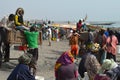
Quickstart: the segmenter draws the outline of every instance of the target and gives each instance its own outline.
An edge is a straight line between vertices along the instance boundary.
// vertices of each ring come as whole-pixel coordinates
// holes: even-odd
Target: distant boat
[[[59,23],[61,24],[57,23],[55,23],[47,25],[53,27],[58,27],[67,28],[67,29],[71,28],[75,30],[76,30],[76,24],[63,24]],[[103,26],[94,25],[90,24],[88,24],[86,25],[88,29],[94,30],[98,29],[99,30],[103,28]]]
[[[92,22],[89,24],[94,25],[111,25],[116,23],[114,22]]]
[[[92,25],[86,25],[88,29],[94,30],[98,30],[102,29],[102,26],[98,26]]]
[[[76,29],[76,25],[74,24],[65,24],[53,23],[55,24],[50,24],[47,26],[59,27],[65,28],[69,28]]]

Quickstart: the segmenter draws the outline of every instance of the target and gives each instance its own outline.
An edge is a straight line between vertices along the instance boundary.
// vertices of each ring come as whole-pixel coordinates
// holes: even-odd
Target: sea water
[[[120,28],[120,22],[114,22],[114,24],[110,25],[103,25],[103,27],[107,27],[105,28],[110,27]]]

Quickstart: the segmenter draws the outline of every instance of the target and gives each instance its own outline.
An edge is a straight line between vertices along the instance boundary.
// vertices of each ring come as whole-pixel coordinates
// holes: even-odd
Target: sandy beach
[[[52,46],[48,46],[48,41],[46,40],[44,41],[43,42],[42,46],[39,46],[39,54],[38,67],[37,74],[38,76],[42,76],[46,79],[44,80],[55,80],[54,75],[54,66],[57,59],[61,54],[63,52],[69,49],[70,47],[68,44],[70,43],[66,40],[61,41],[57,42],[58,41],[52,41]],[[18,63],[18,61],[16,60],[10,60],[10,62],[4,63],[3,62],[1,69],[0,68],[0,73],[1,79],[0,80],[6,80],[9,75],[14,68]],[[14,45],[11,45],[10,58],[17,58],[21,55],[25,53],[22,51],[14,50]]]
[[[43,42],[42,46],[39,46],[39,53],[38,66],[37,75],[40,76],[44,77],[45,80],[55,80],[54,75],[54,66],[57,59],[63,52],[69,49],[70,49],[69,43],[68,40],[63,40],[58,42],[56,41],[52,41],[52,46],[48,46],[48,41],[47,40],[43,41]],[[16,60],[10,60],[10,62],[4,63],[3,63],[1,68],[0,71],[0,77],[1,75],[0,79],[1,78],[0,80],[6,80],[9,75],[14,68],[18,63],[18,61]],[[10,55],[11,58],[17,58],[21,55],[25,53],[22,51],[14,50],[14,45],[11,45],[11,49],[9,50],[11,50]],[[119,57],[120,55],[120,54],[118,55],[117,56],[117,61],[120,61]],[[77,65],[79,62],[78,60]]]

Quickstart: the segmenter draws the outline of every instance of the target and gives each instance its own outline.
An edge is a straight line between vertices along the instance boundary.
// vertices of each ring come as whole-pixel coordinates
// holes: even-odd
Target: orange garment
[[[109,37],[108,37],[106,42],[107,44],[106,48],[107,52],[112,53],[114,55],[116,55],[116,49],[118,42],[118,40],[116,36],[112,35],[111,40],[109,35]],[[109,41],[112,40],[111,42]],[[109,46],[109,44],[110,44],[110,45]]]
[[[74,34],[70,37],[69,45],[70,43],[70,45],[74,45],[78,44],[78,40],[79,36]]]
[[[75,55],[78,55],[78,45],[76,43],[75,45],[71,45],[71,53]]]

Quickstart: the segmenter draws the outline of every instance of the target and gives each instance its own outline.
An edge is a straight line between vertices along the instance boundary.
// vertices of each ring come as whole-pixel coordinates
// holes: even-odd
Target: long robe
[[[18,64],[9,76],[7,80],[35,80],[35,78],[32,74],[31,76],[31,73],[28,66],[24,64]]]

